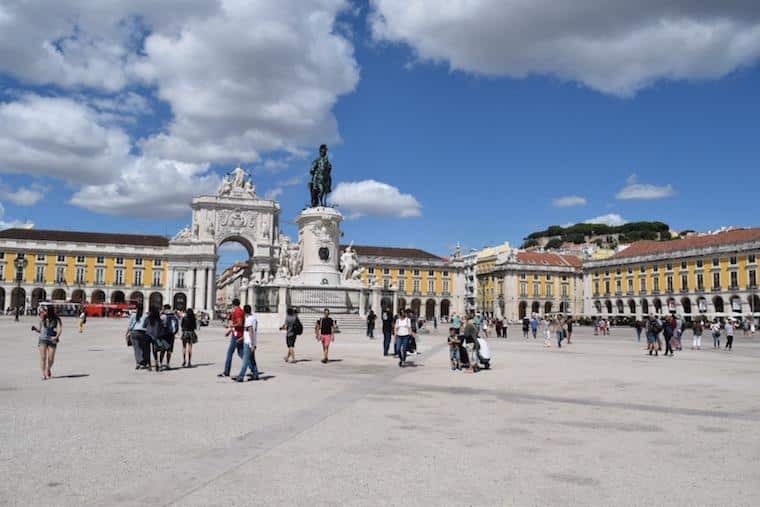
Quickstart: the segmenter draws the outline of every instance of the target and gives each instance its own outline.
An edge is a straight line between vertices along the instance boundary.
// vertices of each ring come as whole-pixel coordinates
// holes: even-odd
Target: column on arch
[[[214,289],[215,281],[214,270],[214,268],[207,269],[207,277],[206,281],[207,289],[207,310],[213,311],[215,304],[215,300]]]
[[[196,268],[192,268],[191,273],[190,279],[190,283],[189,288],[190,286],[188,301],[188,307],[195,309],[196,305]]]

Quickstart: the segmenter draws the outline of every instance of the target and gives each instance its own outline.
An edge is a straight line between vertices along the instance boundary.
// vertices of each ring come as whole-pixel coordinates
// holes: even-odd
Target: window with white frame
[[[116,269],[114,273],[114,284],[118,286],[120,286],[124,284],[124,270],[122,269]]]
[[[61,263],[66,262],[66,256],[64,255],[58,255],[57,258],[57,262]]]
[[[85,284],[86,282],[85,277],[86,279],[86,271],[84,267],[78,267],[76,268],[75,279],[75,283],[80,284]]]
[[[449,281],[448,279],[444,279],[443,282],[443,292],[448,294],[449,292]]]
[[[420,291],[420,280],[418,279],[414,279],[413,284],[413,292],[415,293],[419,293]]]
[[[136,266],[142,266],[143,264],[143,258],[138,257],[137,259],[136,257],[134,262]]]
[[[122,257],[116,257],[115,262],[116,265],[124,265],[124,258]]]
[[[85,263],[85,256],[81,255],[80,255],[76,257],[76,261],[78,264],[82,264]]]
[[[155,270],[153,271],[152,280],[152,286],[155,287],[160,287],[162,284],[163,272],[160,270]]]
[[[46,260],[46,255],[44,254],[37,254],[36,259],[37,262],[45,262]]]
[[[435,290],[435,281],[432,279],[428,279],[428,293],[433,293]]]
[[[104,264],[105,262],[105,257],[103,256],[97,256],[96,261],[97,264]]]
[[[153,263],[154,267],[158,267],[162,266],[162,259],[154,259]]]
[[[37,267],[36,265],[35,282],[38,283],[44,283],[45,281],[45,265],[38,265]]]
[[[65,269],[67,269],[63,266],[60,266],[56,268],[56,283],[61,283],[65,282]]]
[[[183,271],[177,271],[176,274],[176,288],[185,288],[185,272]]]
[[[101,285],[105,283],[105,269],[100,267],[95,269],[95,283]]]
[[[136,270],[134,273],[134,285],[137,286],[142,286],[143,282],[143,271],[141,270]]]

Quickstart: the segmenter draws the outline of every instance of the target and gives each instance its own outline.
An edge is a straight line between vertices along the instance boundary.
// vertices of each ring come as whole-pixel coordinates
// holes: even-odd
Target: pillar
[[[213,312],[215,305],[215,299],[214,288],[215,282],[214,269],[207,269],[206,281],[207,293],[207,309]]]
[[[195,305],[196,283],[196,270],[194,267],[191,271],[190,282],[189,288],[190,287],[188,300],[188,307],[195,309]]]
[[[208,310],[209,308],[207,303],[208,299],[207,289],[207,285],[208,269],[204,267],[203,272],[201,290],[201,297],[199,302],[204,310]]]

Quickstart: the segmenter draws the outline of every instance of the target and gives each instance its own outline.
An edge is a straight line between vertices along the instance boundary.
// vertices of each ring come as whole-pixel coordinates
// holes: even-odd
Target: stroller
[[[483,367],[483,369],[490,369],[491,352],[486,340],[480,337],[477,339],[479,346],[477,353],[478,358],[480,363]]]

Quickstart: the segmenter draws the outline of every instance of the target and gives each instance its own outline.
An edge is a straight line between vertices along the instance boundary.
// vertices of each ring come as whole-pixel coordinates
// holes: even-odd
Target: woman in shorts
[[[185,315],[182,319],[181,324],[183,351],[183,361],[182,366],[188,368],[192,368],[192,352],[193,346],[197,341],[197,321],[193,309],[188,309]]]
[[[328,358],[330,345],[334,340],[334,320],[330,317],[330,313],[328,309],[324,309],[324,316],[316,324],[317,341],[321,342],[323,349],[323,357],[321,361],[323,364],[327,364],[329,360]]]
[[[38,347],[40,355],[40,365],[43,381],[52,378],[52,368],[54,361],[57,347],[62,330],[62,324],[60,318],[55,314],[55,309],[51,306],[41,318],[39,327],[32,327],[32,330],[39,333]]]

